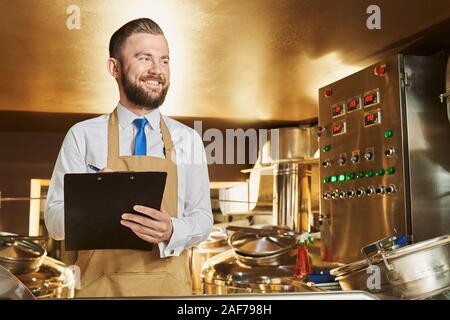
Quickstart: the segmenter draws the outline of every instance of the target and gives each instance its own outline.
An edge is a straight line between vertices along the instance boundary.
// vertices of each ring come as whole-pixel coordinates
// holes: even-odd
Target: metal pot
[[[242,263],[249,266],[274,266],[295,264],[296,252],[296,235],[292,230],[282,227],[267,225],[265,226],[249,227],[237,229],[241,230],[234,233],[229,239],[229,243],[234,251],[236,259]]]
[[[234,254],[233,250],[228,250],[214,257],[206,262],[202,269],[203,293],[219,295],[250,293],[269,293],[322,291],[319,289],[294,280],[293,276],[295,272],[295,265],[261,266],[251,266],[240,263]]]
[[[396,297],[404,299],[421,299],[436,295],[450,288],[450,236],[446,235],[396,249],[392,249],[391,238],[383,239],[368,246],[364,247],[362,251],[366,254],[368,260],[363,260],[332,270],[331,274],[337,276],[336,280],[340,282],[341,286],[344,290],[364,290],[372,293]],[[370,278],[375,276],[374,272],[378,272],[374,268],[379,268],[379,286],[371,287]],[[370,257],[369,252],[376,248],[377,252]],[[372,270],[368,270],[369,266],[374,266]]]
[[[41,299],[70,298],[74,298],[75,288],[75,280],[74,275],[71,269],[61,262],[55,259],[46,256],[38,271],[29,273],[16,275],[19,280],[29,289],[36,298]]]
[[[384,257],[383,261],[387,270],[388,279],[393,287],[393,295],[408,299],[414,299],[425,298],[437,294],[450,288],[450,236],[446,235],[421,242],[388,252],[381,252]]]
[[[189,253],[189,264],[191,273],[192,283],[192,290],[194,294],[202,294],[201,281],[201,270],[204,263],[211,258],[225,251],[230,249],[227,239],[227,234],[222,230],[218,230],[210,233],[208,239],[194,247],[190,248]]]
[[[392,287],[388,279],[384,265],[379,263],[373,264],[370,269],[367,260],[361,260],[359,261],[336,268],[330,271],[330,275],[336,276],[336,281],[338,281],[342,289],[346,291],[355,290],[360,290],[367,291],[374,294],[392,295]],[[376,279],[371,277],[376,272],[373,266],[377,267],[380,272],[379,275],[379,282],[371,281]]]
[[[14,274],[22,274],[37,271],[41,265],[46,255],[46,250],[41,246],[33,241],[23,240],[25,238],[10,233],[0,232],[0,264],[9,271]]]

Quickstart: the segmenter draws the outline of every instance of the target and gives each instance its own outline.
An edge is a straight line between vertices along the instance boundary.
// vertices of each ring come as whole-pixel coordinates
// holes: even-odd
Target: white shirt
[[[213,220],[211,208],[209,180],[206,157],[202,140],[196,131],[170,118],[163,116],[170,133],[175,149],[177,164],[178,188],[177,218],[172,218],[173,233],[169,242],[159,242],[160,257],[179,256],[184,249],[197,244],[207,238],[212,228]],[[63,182],[65,173],[84,173],[93,172],[86,164],[90,164],[102,169],[107,166],[108,145],[107,141],[109,115],[104,115],[75,124],[68,132],[64,140],[56,162],[48,192],[45,211],[45,222],[50,235],[57,240],[64,240],[64,199]],[[137,128],[132,124],[133,120],[139,117],[119,104],[118,109],[120,156],[127,156],[132,155]],[[160,119],[161,115],[159,109],[155,109],[144,116],[150,122],[145,128],[147,143],[148,156],[164,157],[162,136],[160,128]]]

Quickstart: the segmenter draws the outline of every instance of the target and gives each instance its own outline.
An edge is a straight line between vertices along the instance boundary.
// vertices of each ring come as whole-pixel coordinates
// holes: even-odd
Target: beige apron
[[[76,291],[76,297],[109,297],[132,296],[154,296],[191,295],[191,279],[188,266],[188,260],[186,250],[179,256],[160,258],[159,246],[155,244],[152,251],[132,250],[99,250],[79,251],[76,265],[81,269],[81,289]],[[174,149],[170,134],[162,116],[160,123],[161,131],[165,148],[165,159],[156,157],[142,156],[119,156],[119,134],[117,108],[110,116],[108,127],[108,167],[116,171],[162,171],[167,172],[167,179],[161,207],[167,211],[173,217],[177,216],[178,191],[177,186],[177,166],[171,158],[175,159]]]

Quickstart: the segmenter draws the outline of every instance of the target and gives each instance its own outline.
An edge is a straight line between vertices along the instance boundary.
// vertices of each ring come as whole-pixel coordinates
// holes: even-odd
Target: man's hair
[[[119,59],[120,57],[120,52],[123,45],[127,38],[136,33],[147,33],[155,35],[164,35],[162,30],[157,23],[152,20],[148,18],[141,18],[130,21],[115,31],[110,40],[109,47],[109,53],[111,57]]]

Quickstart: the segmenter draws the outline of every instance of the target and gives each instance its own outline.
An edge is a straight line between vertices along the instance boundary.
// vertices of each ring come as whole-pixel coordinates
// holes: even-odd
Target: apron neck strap
[[[110,115],[108,125],[108,158],[117,157],[120,155],[119,142],[119,129],[118,112],[117,107]],[[174,148],[172,140],[170,134],[169,130],[164,120],[162,115],[160,115],[160,124],[161,132],[165,150],[167,155],[170,155]]]

